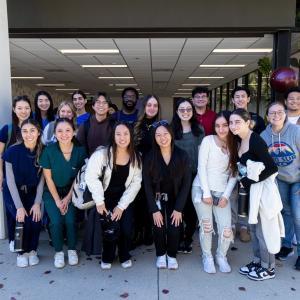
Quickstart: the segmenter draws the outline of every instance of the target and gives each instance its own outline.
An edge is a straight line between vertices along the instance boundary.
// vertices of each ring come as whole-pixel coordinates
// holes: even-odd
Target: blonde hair
[[[71,110],[73,115],[72,120],[75,126],[76,122],[75,123],[76,119],[76,110],[73,103],[72,102],[68,100],[65,100],[61,102],[58,107],[57,112],[57,116],[60,117],[59,115],[61,110],[64,106],[69,106],[69,107]]]

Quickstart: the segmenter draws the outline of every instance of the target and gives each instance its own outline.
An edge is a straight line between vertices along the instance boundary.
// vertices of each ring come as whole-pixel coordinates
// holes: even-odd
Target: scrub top
[[[6,145],[7,141],[8,143],[7,148],[12,145],[18,141],[22,139],[21,136],[21,130],[19,126],[15,127],[15,125],[9,125],[7,124],[2,127],[0,131],[0,142],[4,143]],[[8,142],[9,135],[8,137],[9,126],[11,126],[11,134],[10,139]]]
[[[76,117],[76,119],[77,127],[78,127],[83,123],[90,118],[90,113],[87,112],[83,114]]]
[[[66,160],[59,146],[58,142],[48,145],[44,150],[40,158],[40,163],[41,167],[47,169],[51,169],[52,179],[56,187],[62,187],[60,188],[71,186],[79,170],[84,163],[84,161],[87,156],[86,152],[85,147],[79,146],[74,144],[73,147],[70,159],[69,161]],[[46,190],[48,189],[45,184]]]
[[[13,174],[14,172],[14,177],[17,187],[24,185],[33,187],[38,185],[40,178],[41,172],[39,172],[39,166],[37,166],[35,161],[36,155],[35,151],[31,152],[28,148],[25,147],[24,143],[20,143],[22,144],[17,144],[12,146],[5,151],[2,158],[5,161],[12,164]]]

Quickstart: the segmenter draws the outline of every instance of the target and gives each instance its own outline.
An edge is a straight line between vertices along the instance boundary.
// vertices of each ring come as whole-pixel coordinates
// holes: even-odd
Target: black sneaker
[[[261,267],[260,263],[256,263],[252,261],[248,264],[244,266],[243,266],[239,269],[239,273],[243,275],[247,275],[251,272]]]
[[[274,268],[270,269],[265,268],[261,267],[259,268],[257,268],[251,272],[247,274],[247,277],[252,280],[259,281],[261,281],[274,278],[275,276],[275,270]]]
[[[295,269],[300,271],[300,257],[299,255],[295,264]]]
[[[294,251],[293,248],[283,247],[285,246],[281,247],[280,252],[275,255],[275,258],[279,260],[284,261],[289,257],[294,255]]]
[[[183,242],[183,244],[182,242],[178,248],[178,252],[181,253],[188,254],[192,253],[192,246],[190,243],[189,245]]]

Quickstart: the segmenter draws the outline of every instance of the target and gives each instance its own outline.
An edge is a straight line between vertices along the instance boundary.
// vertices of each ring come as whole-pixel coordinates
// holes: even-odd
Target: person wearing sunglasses
[[[172,126],[175,138],[175,145],[185,151],[188,155],[190,162],[190,169],[192,173],[192,179],[196,176],[197,172],[199,147],[204,136],[204,131],[203,126],[199,125],[195,117],[196,113],[190,100],[186,98],[180,98],[176,103],[175,109],[176,111],[173,117]],[[178,251],[184,253],[191,253],[192,249],[193,235],[196,229],[197,219],[196,212],[191,199],[191,194],[189,194],[183,213],[183,221],[181,233],[180,243]]]
[[[143,176],[144,184],[149,210],[152,215],[153,221],[153,234],[155,245],[157,258],[156,263],[157,268],[161,268],[178,269],[178,263],[176,257],[180,236],[180,225],[182,221],[182,213],[189,193],[191,180],[191,175],[189,159],[186,152],[174,145],[174,135],[171,127],[166,120],[162,120],[153,124],[153,146],[151,151],[145,157],[143,168]]]

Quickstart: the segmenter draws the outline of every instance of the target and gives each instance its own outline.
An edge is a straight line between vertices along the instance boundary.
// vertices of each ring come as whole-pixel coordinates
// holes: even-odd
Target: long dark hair
[[[134,141],[135,145],[138,145],[140,142],[142,138],[142,130],[143,122],[144,122],[146,118],[146,114],[145,109],[146,111],[146,106],[148,102],[151,98],[153,98],[157,101],[158,105],[158,111],[157,115],[153,118],[153,122],[158,121],[160,118],[161,112],[161,108],[160,104],[159,99],[156,95],[152,94],[148,94],[143,100],[142,108],[139,110],[138,119],[138,120],[134,127]]]
[[[18,102],[21,101],[27,102],[30,107],[32,113],[32,109],[30,100],[28,96],[26,95],[22,95],[14,98],[12,103],[12,107],[15,109]],[[12,111],[12,122],[15,128],[19,126],[19,119],[13,109]],[[29,119],[31,117],[31,113],[30,115]]]
[[[43,149],[43,145],[41,141],[42,132],[41,128],[39,124],[36,120],[30,118],[28,119],[23,121],[21,125],[21,130],[22,128],[22,127],[28,124],[32,125],[37,129],[39,134],[34,151],[35,151],[35,166],[38,167],[39,167],[39,159]],[[22,139],[23,141],[23,138]]]
[[[125,126],[128,130],[130,135],[130,142],[127,149],[129,156],[130,163],[133,167],[137,165],[140,169],[141,165],[141,158],[139,154],[136,150],[134,145],[133,136],[133,132],[131,126],[127,124],[129,123],[123,122],[117,122],[114,126],[112,131],[110,144],[107,149],[108,149],[108,161],[110,165],[111,159],[113,159],[113,168],[117,168],[116,167],[117,145],[115,141],[115,134],[117,127],[121,125]],[[110,149],[112,149],[112,158],[111,156]]]
[[[189,122],[191,126],[191,130],[193,135],[199,137],[203,132],[204,131],[200,128],[198,123],[196,119],[196,112],[194,107],[190,99],[186,98],[180,98],[176,101],[175,108],[175,112],[171,123],[174,133],[176,141],[182,139],[183,135],[183,130],[181,120],[177,112],[179,107],[182,103],[187,102],[191,105],[192,109],[192,116]]]
[[[39,123],[41,128],[42,128],[42,120],[41,111],[39,107],[38,106],[38,97],[42,95],[47,97],[50,103],[49,109],[47,111],[47,119],[49,122],[54,120],[55,119],[55,115],[53,105],[53,100],[51,96],[48,92],[44,91],[41,91],[37,92],[34,99],[35,117],[36,121]]]
[[[227,137],[226,143],[229,153],[229,162],[228,167],[232,175],[235,176],[237,172],[238,153],[238,148],[239,146],[237,137],[233,135],[231,131],[229,130]],[[226,121],[229,127],[229,121],[231,113],[230,111],[222,111],[217,114],[217,115],[214,121],[213,126],[213,135],[217,135],[215,128],[216,126],[216,122],[218,119],[223,117]]]
[[[157,183],[162,180],[162,178],[167,174],[164,174],[162,166],[162,157],[161,150],[155,139],[155,135],[158,127],[162,126],[167,129],[167,130],[171,136],[171,159],[169,164],[171,177],[177,177],[180,170],[178,170],[178,165],[177,163],[180,158],[177,154],[175,150],[174,139],[174,134],[171,125],[164,121],[159,121],[157,125],[158,126],[154,126],[154,130],[152,132],[152,143],[153,143],[151,152],[149,153],[150,157],[151,160],[149,169],[149,173],[154,182]]]

